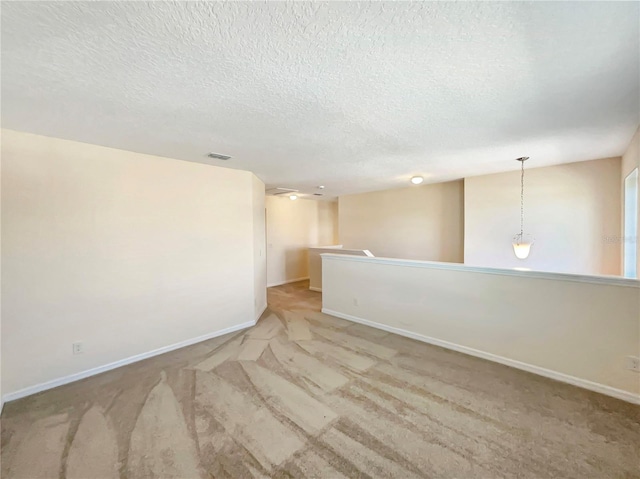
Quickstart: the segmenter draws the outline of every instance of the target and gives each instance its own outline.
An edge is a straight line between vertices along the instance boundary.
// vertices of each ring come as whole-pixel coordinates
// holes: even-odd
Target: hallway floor
[[[342,477],[533,478],[640,478],[640,407],[497,364],[456,353],[319,313],[322,295],[308,290],[308,281],[268,289],[269,308],[255,327],[208,341],[7,404],[2,415],[2,478],[224,478],[305,477],[337,479]]]

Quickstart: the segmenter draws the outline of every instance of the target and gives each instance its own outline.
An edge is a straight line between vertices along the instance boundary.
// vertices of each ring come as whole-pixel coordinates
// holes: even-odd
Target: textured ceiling
[[[325,184],[327,196],[407,185],[409,176],[422,173],[430,182],[519,168],[514,157],[531,156],[530,167],[621,155],[639,123],[640,17],[638,2],[365,3],[347,2],[280,3],[110,2],[2,2],[2,127],[168,157],[251,170],[270,186],[285,186],[313,192],[316,185]],[[211,151],[234,156],[231,161],[210,160],[205,155]]]

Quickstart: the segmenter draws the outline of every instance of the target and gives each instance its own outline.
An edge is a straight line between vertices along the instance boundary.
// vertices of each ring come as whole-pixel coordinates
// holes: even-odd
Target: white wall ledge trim
[[[362,262],[376,264],[392,265],[406,267],[471,272],[486,274],[541,279],[546,279],[587,283],[603,284],[636,288],[640,289],[640,280],[626,278],[614,276],[601,276],[551,272],[493,268],[466,265],[457,263],[452,263],[412,260],[393,258],[368,257],[340,254],[322,253],[322,260],[333,261]]]
[[[362,318],[325,308],[321,308],[323,313],[343,319],[358,323],[440,347],[487,360],[532,373],[558,381],[619,399],[631,403],[640,405],[640,394],[634,393],[559,372],[472,348],[416,333],[402,329],[371,321]]]
[[[335,245],[337,246],[313,247],[309,247],[310,250],[328,250],[326,254],[334,254],[330,252],[333,250],[338,250],[341,252],[336,254],[347,255],[350,253],[357,253],[361,257],[363,253],[367,257],[375,257],[369,250],[363,249],[344,249],[342,245]]]

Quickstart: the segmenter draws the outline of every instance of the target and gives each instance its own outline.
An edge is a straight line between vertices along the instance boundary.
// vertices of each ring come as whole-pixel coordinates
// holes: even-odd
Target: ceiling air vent
[[[323,194],[321,193],[313,193],[314,196],[323,196]]]
[[[228,160],[232,157],[230,156],[214,153],[212,152],[207,155],[209,158],[221,160]]]
[[[272,188],[268,189],[265,191],[266,195],[275,196],[284,195],[288,195],[292,193],[298,192],[298,190],[294,189],[278,187],[276,188]]]

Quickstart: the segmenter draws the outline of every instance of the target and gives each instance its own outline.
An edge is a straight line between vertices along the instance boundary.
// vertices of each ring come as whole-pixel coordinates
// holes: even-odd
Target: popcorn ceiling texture
[[[639,4],[598,2],[480,3],[239,2],[221,3],[179,2],[2,2],[2,127],[157,155],[250,170],[271,186],[287,186],[311,192],[317,184],[326,184],[327,196],[406,185],[410,176],[423,173],[430,182],[518,168],[514,157],[532,156],[531,167],[622,155],[638,125],[640,40]],[[210,150],[235,157],[227,163],[205,157]]]

